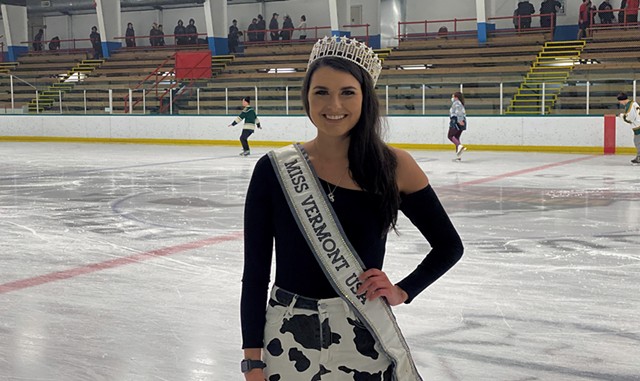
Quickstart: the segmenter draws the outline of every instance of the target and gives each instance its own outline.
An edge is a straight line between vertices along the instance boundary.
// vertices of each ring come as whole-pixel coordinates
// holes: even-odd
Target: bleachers
[[[500,84],[502,84],[503,104],[505,108],[509,98],[517,91],[518,86],[544,42],[548,39],[548,35],[540,33],[523,35],[492,37],[481,47],[475,37],[452,39],[413,40],[401,41],[399,47],[392,52],[383,64],[384,69],[378,83],[379,96],[384,108],[388,108],[390,114],[444,114],[449,106],[451,93],[462,90],[466,97],[466,108],[468,114],[498,114],[500,110]]]
[[[476,37],[448,39],[405,40],[385,58],[377,90],[382,109],[390,114],[422,115],[447,113],[451,93],[462,90],[465,95],[468,115],[499,114],[508,104],[548,36],[544,33],[490,37],[485,44],[479,45]],[[261,114],[303,114],[300,91],[312,45],[311,41],[303,44],[273,44],[246,47],[244,53],[221,66],[212,80],[199,83],[198,103],[194,92],[182,99],[175,108],[181,113],[224,114],[228,112],[234,114],[241,108],[240,98],[251,95]],[[589,84],[590,113],[610,113],[617,110],[615,95],[620,91],[632,92],[632,80],[640,78],[640,51],[627,49],[631,41],[640,41],[640,29],[594,31],[585,48],[580,60],[559,97],[552,113],[585,113],[587,80]],[[104,113],[109,104],[108,90],[112,88],[114,112],[124,112],[126,95],[144,80],[150,79],[143,87],[149,89],[156,78],[148,78],[163,62],[168,71],[176,64],[171,58],[176,49],[137,49],[119,50],[65,95],[63,101],[63,113]],[[44,88],[56,80],[58,74],[64,72],[89,55],[39,55],[26,55],[12,72],[27,80],[35,80],[38,88]],[[146,94],[146,113],[158,107],[158,99],[169,85],[168,81],[159,88]],[[27,102],[33,98],[34,88],[14,81],[15,94],[26,94],[19,102]],[[0,86],[8,89],[7,78],[2,76]],[[4,91],[1,100],[7,108],[8,97]],[[137,104],[133,112],[142,113],[142,104]],[[59,105],[55,103],[51,112],[59,112]]]
[[[5,89],[10,89],[10,75],[14,76],[13,86],[14,88],[14,103],[16,108],[21,108],[27,105],[36,95],[36,90],[40,91],[44,91],[52,84],[58,81],[60,75],[65,74],[78,63],[89,57],[88,52],[83,53],[65,54],[25,54],[18,59],[18,64],[4,75],[0,76],[0,88]],[[7,108],[11,106],[11,101],[9,91],[2,91],[0,94],[0,103],[2,107]]]
[[[108,89],[112,89],[113,105],[114,112],[124,112],[125,106],[125,98],[129,93],[129,89],[135,89],[144,80],[148,89],[155,81],[157,76],[151,75],[156,69],[162,65],[163,70],[170,71],[175,67],[175,59],[171,57],[176,53],[175,49],[149,49],[122,49],[114,53],[101,66],[80,82],[69,92],[63,97],[63,111],[68,112],[104,113],[109,106],[109,94]],[[158,91],[147,92],[144,104],[147,113],[158,107],[158,99],[170,85],[168,81],[159,86]],[[141,101],[136,107],[135,112],[142,112],[143,105]],[[142,96],[142,90],[136,90],[135,95]],[[60,105],[53,105],[54,113]],[[205,45],[199,49],[206,49]]]
[[[562,90],[557,101],[556,108],[551,112],[557,114],[582,114],[586,112],[587,94],[587,87],[589,94],[589,114],[610,114],[619,112],[615,96],[622,91],[632,94],[633,88],[633,80],[640,80],[640,49],[630,48],[636,45],[640,38],[640,29],[605,29],[593,30],[591,36],[587,41],[579,62],[575,67],[568,79],[568,84]]]

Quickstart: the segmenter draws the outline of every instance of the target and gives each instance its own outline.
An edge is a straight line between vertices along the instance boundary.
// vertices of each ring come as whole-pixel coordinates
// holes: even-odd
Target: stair
[[[576,62],[580,60],[580,56],[585,44],[585,40],[573,41],[546,42],[543,48],[532,65],[507,109],[506,114],[549,114],[555,105],[559,93],[565,84],[570,73],[573,69]]]
[[[212,56],[211,60],[212,68],[212,76],[214,77],[218,74],[225,70],[226,66],[235,59],[235,55],[218,55],[216,56]]]
[[[60,100],[61,95],[72,90],[78,82],[82,81],[86,75],[92,72],[103,64],[105,60],[86,59],[79,63],[59,78],[59,82],[54,83],[46,90],[39,93],[37,97],[30,101],[28,105],[28,111],[31,113],[39,113],[51,108],[56,100]]]
[[[385,48],[381,49],[374,49],[374,52],[377,54],[381,61],[382,62],[391,54],[392,50],[393,49],[388,48]]]
[[[8,73],[16,67],[18,66],[19,62],[0,62],[0,73],[8,74],[6,73]]]

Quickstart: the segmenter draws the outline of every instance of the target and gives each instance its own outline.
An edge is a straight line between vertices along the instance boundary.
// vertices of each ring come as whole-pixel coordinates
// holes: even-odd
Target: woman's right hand
[[[245,373],[245,380],[248,381],[266,381],[266,378],[262,369],[254,369],[249,372]]]

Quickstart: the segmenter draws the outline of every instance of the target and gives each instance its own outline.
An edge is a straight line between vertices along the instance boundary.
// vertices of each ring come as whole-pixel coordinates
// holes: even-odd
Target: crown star
[[[308,67],[316,60],[325,57],[339,57],[350,61],[358,65],[369,73],[375,85],[382,69],[382,65],[378,56],[372,49],[363,43],[354,39],[343,37],[332,36],[331,38],[325,37],[316,42],[311,52]]]

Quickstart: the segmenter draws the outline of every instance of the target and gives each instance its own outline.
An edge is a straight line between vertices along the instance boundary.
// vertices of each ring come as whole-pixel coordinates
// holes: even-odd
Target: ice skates
[[[250,155],[250,151],[248,150],[244,150],[238,155],[241,156],[248,156]]]
[[[631,160],[632,165],[640,165],[640,155],[637,156],[637,157]]]
[[[456,158],[452,160],[455,161],[461,161],[461,157],[463,152],[466,151],[466,146],[465,148],[462,144],[458,145],[458,146],[456,150]]]

